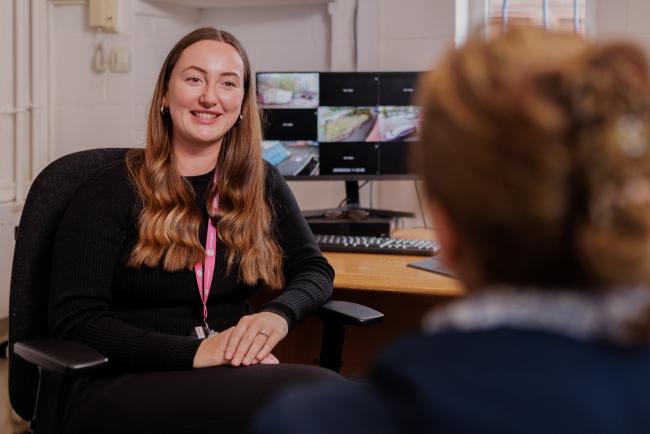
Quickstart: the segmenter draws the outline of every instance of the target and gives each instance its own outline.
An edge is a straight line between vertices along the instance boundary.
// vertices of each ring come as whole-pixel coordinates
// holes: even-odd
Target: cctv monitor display
[[[317,108],[319,105],[319,73],[259,73],[257,76],[257,94],[258,100],[262,108]]]
[[[381,105],[407,106],[413,104],[413,99],[415,92],[417,77],[417,73],[407,72],[386,72],[381,74],[381,79],[379,83],[379,97]]]
[[[377,107],[360,107],[319,107],[317,112],[318,118],[318,142],[354,142],[377,141],[379,136],[376,132],[378,125],[377,119],[378,115]]]
[[[417,139],[418,126],[420,115],[420,111],[418,107],[410,106],[380,106],[378,110],[378,129],[379,141],[383,142],[406,141],[412,141]]]
[[[377,106],[379,95],[379,77],[377,73],[351,73],[329,72],[327,73],[320,73],[319,79],[321,99],[320,106]]]
[[[278,168],[283,175],[288,177],[305,176],[314,176],[319,174],[319,146],[318,142],[312,141],[293,141],[263,140],[262,147],[263,158]]]
[[[279,169],[287,179],[340,179],[411,178],[408,168],[408,143],[418,138],[420,110],[412,101],[418,76],[418,72],[361,73],[299,72],[275,73],[257,73],[257,95],[265,116],[263,151],[264,158]]]
[[[307,140],[316,140],[317,132],[317,111],[314,109],[274,109],[264,111],[265,124],[264,135],[264,140],[279,140],[284,141]]]

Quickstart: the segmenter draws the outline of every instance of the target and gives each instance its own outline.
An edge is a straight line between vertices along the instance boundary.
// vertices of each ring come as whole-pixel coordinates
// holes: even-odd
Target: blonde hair
[[[230,33],[212,28],[200,28],[183,37],[172,49],[163,64],[156,84],[148,116],[145,150],[131,150],[127,157],[127,167],[139,194],[142,206],[139,218],[139,237],[128,263],[133,267],[144,265],[152,267],[162,262],[163,268],[168,271],[193,268],[194,264],[204,258],[205,251],[198,238],[202,215],[196,207],[193,192],[176,169],[172,138],[172,121],[168,112],[161,113],[160,109],[172,71],[185,48],[201,40],[213,40],[228,43],[236,49],[244,62],[244,97],[241,110],[242,118],[224,136],[217,164],[217,182],[208,195],[205,205],[216,224],[218,237],[227,247],[227,273],[237,264],[239,268],[239,280],[248,285],[260,283],[272,288],[281,288],[284,284],[282,269],[282,252],[272,233],[270,206],[265,197],[265,164],[261,157],[260,145],[262,138],[260,114],[256,99],[255,85],[248,56],[239,41]],[[218,211],[214,214],[209,206],[217,193],[220,199]]]
[[[550,286],[565,285],[584,287],[647,283],[650,277],[650,132],[650,90],[646,58],[637,47],[624,43],[594,43],[572,34],[547,32],[541,29],[516,27],[487,41],[476,34],[460,49],[451,51],[434,70],[424,75],[420,87],[420,104],[424,107],[422,139],[414,147],[413,163],[424,178],[428,194],[448,212],[465,244],[483,282]]]

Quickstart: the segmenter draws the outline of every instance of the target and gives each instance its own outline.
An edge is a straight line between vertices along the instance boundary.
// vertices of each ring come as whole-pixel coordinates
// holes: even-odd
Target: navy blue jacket
[[[627,348],[585,340],[579,340],[550,332],[502,327],[484,331],[451,331],[405,338],[390,347],[376,362],[366,383],[333,384],[292,390],[270,405],[259,416],[253,431],[257,434],[433,433],[440,434],[576,434],[646,434],[650,433],[650,346]]]

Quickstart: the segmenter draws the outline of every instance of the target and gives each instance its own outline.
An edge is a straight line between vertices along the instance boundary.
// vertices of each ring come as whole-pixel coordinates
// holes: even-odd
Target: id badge
[[[200,339],[204,339],[207,337],[216,335],[217,333],[208,327],[204,325],[205,326],[196,326],[193,331],[192,334],[196,337]]]

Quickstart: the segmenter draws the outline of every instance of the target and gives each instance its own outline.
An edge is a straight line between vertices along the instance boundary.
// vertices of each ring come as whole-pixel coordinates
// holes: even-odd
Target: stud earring
[[[165,106],[163,105],[161,105],[160,111],[161,115],[164,115],[165,113]]]

